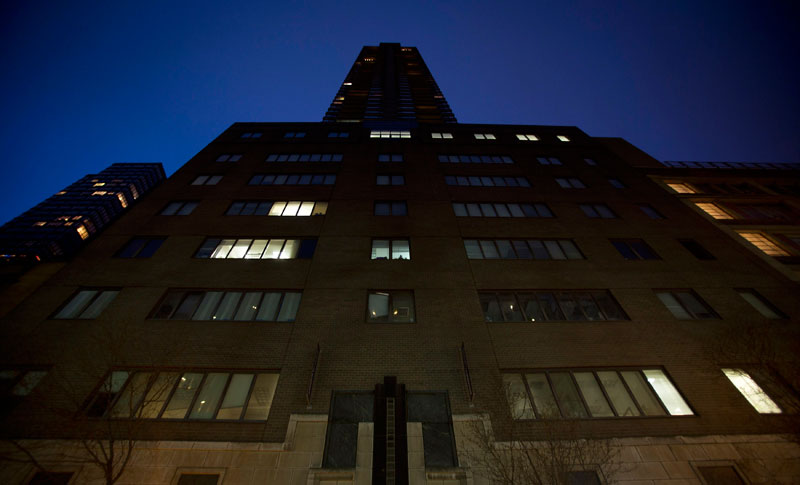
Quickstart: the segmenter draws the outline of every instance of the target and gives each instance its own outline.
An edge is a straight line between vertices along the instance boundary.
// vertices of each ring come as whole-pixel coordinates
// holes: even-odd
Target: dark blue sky
[[[555,1],[479,2],[462,0],[441,2],[267,2],[140,2],[50,2],[33,0],[0,5],[0,59],[3,71],[0,101],[3,117],[0,146],[4,162],[0,203],[0,223],[10,219],[80,177],[116,162],[163,162],[169,175],[234,121],[319,121],[362,45],[393,41],[418,47],[460,122],[576,125],[593,136],[622,136],[660,160],[800,161],[800,9],[795,1]]]

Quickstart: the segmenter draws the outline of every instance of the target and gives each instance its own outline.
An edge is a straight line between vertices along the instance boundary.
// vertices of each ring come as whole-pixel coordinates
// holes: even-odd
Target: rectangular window
[[[182,473],[180,476],[176,485],[218,485],[220,474],[185,473]]]
[[[453,139],[453,137],[452,133],[431,133],[431,138],[434,139]]]
[[[587,217],[592,218],[601,218],[610,219],[617,218],[617,215],[605,204],[580,204],[580,207]]]
[[[447,185],[470,186],[503,187],[531,187],[529,181],[524,177],[479,176],[461,176],[445,175],[445,181]]]
[[[310,216],[325,215],[328,207],[328,202],[324,201],[234,201],[226,212],[226,215],[261,215],[290,217],[297,216]]]
[[[249,138],[256,139],[263,137],[261,132],[245,132],[240,135],[240,138],[245,138],[245,139]]]
[[[331,185],[335,184],[336,178],[336,174],[257,174],[253,176],[249,182],[249,185]]]
[[[503,203],[471,202],[463,203],[453,202],[453,207],[455,215],[459,217],[518,217],[549,218],[554,217],[553,213],[545,203]]]
[[[737,231],[738,234],[764,253],[770,256],[789,256],[790,254],[782,248],[762,234],[755,232],[751,232]]]
[[[723,372],[730,381],[745,398],[757,412],[764,414],[774,414],[783,413],[780,408],[762,389],[748,373],[741,369],[727,368],[722,370]]]
[[[574,243],[567,239],[560,239],[540,240],[536,239],[522,240],[481,240],[465,239],[464,243],[468,259],[527,259],[546,260],[585,259]]]
[[[510,156],[502,155],[438,155],[438,162],[449,163],[476,163],[499,164],[510,164],[514,163],[512,158]]]
[[[375,239],[372,243],[371,259],[391,259],[410,260],[410,244],[408,239]]]
[[[404,216],[408,215],[407,206],[405,201],[375,201],[374,208],[374,215],[383,216]]]
[[[222,180],[223,176],[221,175],[199,175],[192,181],[191,185],[216,185]]]
[[[403,162],[404,160],[403,154],[379,154],[378,157],[378,162]]]
[[[284,138],[304,138],[306,134],[305,132],[287,132],[284,134]]]
[[[716,204],[712,203],[706,203],[696,202],[695,205],[709,215],[715,219],[720,220],[724,220],[733,219],[733,216],[724,210]]]
[[[562,165],[562,163],[560,159],[556,157],[537,157],[537,160],[540,165]]]
[[[277,385],[279,374],[254,371],[217,372],[189,371],[145,371],[132,370],[111,372],[94,396],[86,410],[87,415],[94,417],[108,416],[113,418],[154,419],[263,421],[267,419]]]
[[[242,158],[242,154],[220,154],[216,160],[218,162],[234,162],[238,161]]]
[[[666,183],[667,186],[671,188],[675,192],[681,194],[694,194],[698,192],[690,185],[685,183],[680,183],[674,182],[676,183]]]
[[[617,239],[615,240],[609,240],[612,244],[625,259],[632,260],[656,260],[661,259],[642,239]]]
[[[329,132],[328,134],[328,138],[349,138],[349,132]]]
[[[562,142],[569,142],[570,140],[567,136],[561,135],[557,135],[557,139]]]
[[[119,292],[119,289],[83,289],[74,294],[71,299],[52,317],[56,319],[92,319],[97,318],[100,314],[113,300]]]
[[[190,215],[199,203],[195,201],[171,201],[160,213],[160,215]]]
[[[255,291],[245,290],[235,291],[169,290],[149,318],[156,319],[193,320],[205,321],[220,320],[294,322],[299,306],[302,293],[293,291]]]
[[[376,176],[376,185],[394,185],[398,186],[401,185],[405,185],[405,179],[403,175],[390,175],[380,174]]]
[[[687,250],[699,260],[712,260],[717,259],[701,245],[696,241],[692,239],[679,239],[678,242]]]
[[[671,290],[667,291],[657,290],[656,295],[666,307],[676,318],[685,320],[690,319],[715,319],[719,317],[700,297],[690,290]]]
[[[389,138],[399,138],[406,139],[411,138],[410,131],[388,131],[372,130],[370,133],[370,138],[380,138],[384,139]]]
[[[552,370],[530,371],[522,373],[504,373],[503,378],[513,419],[577,419],[649,416],[682,416],[694,414],[663,369],[608,369]]]
[[[487,133],[483,134],[477,133],[475,135],[474,133],[474,138],[478,140],[495,140],[496,138],[494,134]]]
[[[125,246],[116,253],[115,257],[122,258],[150,258],[160,246],[166,238],[164,237],[134,237]]]
[[[626,186],[623,182],[618,179],[614,178],[609,178],[608,180],[610,184],[611,185],[615,188],[619,189],[623,189],[627,187]]]
[[[343,154],[332,154],[328,153],[320,154],[319,153],[313,154],[303,154],[291,153],[289,154],[269,154],[264,161],[269,162],[341,162],[343,158]]]
[[[587,188],[580,179],[576,178],[556,178],[555,180],[561,188]]]
[[[608,290],[588,290],[584,291],[562,290],[553,290],[549,291],[522,291],[478,292],[486,322],[521,322],[566,321],[621,320],[629,319]]]
[[[584,158],[584,161],[587,165],[592,166],[597,166],[597,161],[591,158]]]
[[[738,294],[764,317],[770,319],[783,319],[788,317],[754,289],[737,289]]]
[[[409,291],[393,290],[380,290],[368,292],[367,313],[367,321],[371,323],[411,323],[415,321],[414,301],[413,292]]]
[[[537,141],[540,139],[539,138],[532,134],[516,134],[517,139],[521,141]]]
[[[654,219],[663,219],[665,218],[661,213],[651,206],[647,204],[639,204],[638,206],[649,218]]]
[[[311,259],[316,245],[316,239],[235,239],[207,238],[195,254],[195,258],[209,259]]]

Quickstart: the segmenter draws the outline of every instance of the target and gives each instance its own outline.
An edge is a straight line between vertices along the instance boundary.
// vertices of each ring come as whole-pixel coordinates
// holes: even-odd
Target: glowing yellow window
[[[682,183],[667,183],[668,186],[677,193],[693,194],[698,192],[688,184]]]
[[[726,376],[758,413],[767,414],[776,414],[782,412],[780,408],[762,389],[752,378],[749,374],[740,369],[721,369]]]
[[[789,256],[789,253],[771,241],[762,234],[754,232],[739,232],[739,235],[755,246],[764,253],[771,256]]]
[[[733,219],[733,217],[715,204],[711,203],[695,203],[698,207],[711,216],[715,219],[721,220],[728,219]]]
[[[565,142],[569,142],[571,140],[566,136],[562,135],[558,135],[557,137],[559,141]]]
[[[88,238],[89,234],[85,226],[81,225],[76,228],[76,230],[81,238],[82,239],[84,240]]]

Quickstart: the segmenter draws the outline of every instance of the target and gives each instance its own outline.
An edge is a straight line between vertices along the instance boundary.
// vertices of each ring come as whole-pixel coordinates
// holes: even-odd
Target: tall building
[[[42,467],[75,484],[102,480],[103,453],[114,436],[118,455],[135,445],[118,483],[223,484],[442,483],[485,484],[509,463],[493,451],[529,446],[555,452],[536,455],[536,473],[571,483],[786,483],[800,480],[800,447],[785,435],[798,431],[797,325],[800,312],[797,283],[696,209],[671,191],[671,183],[695,183],[692,168],[668,168],[621,139],[595,138],[571,126],[457,124],[416,49],[386,44],[363,49],[323,123],[234,123],[2,320],[5,406],[2,435],[32,450]],[[723,175],[795,183],[796,167],[731,170]],[[0,480],[16,484],[42,479],[42,471],[25,462],[4,466]],[[81,463],[64,459],[88,449],[101,458]],[[796,199],[785,198],[786,211],[797,210]],[[515,483],[530,483],[530,476],[515,475]],[[525,461],[511,472],[529,472]]]

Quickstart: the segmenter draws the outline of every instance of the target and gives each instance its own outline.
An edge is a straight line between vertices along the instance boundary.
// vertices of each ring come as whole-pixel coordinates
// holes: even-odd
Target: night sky
[[[235,121],[320,121],[362,45],[395,42],[418,47],[460,123],[482,123],[576,125],[592,136],[621,136],[660,160],[748,161],[800,162],[800,1],[629,1],[409,2],[266,2],[138,2],[48,2],[32,0],[1,3],[0,16],[1,103],[3,119],[0,141],[4,169],[0,184],[0,223],[9,220],[80,177],[116,162],[162,162],[169,175]]]

